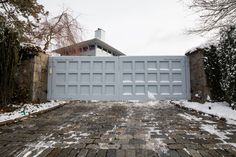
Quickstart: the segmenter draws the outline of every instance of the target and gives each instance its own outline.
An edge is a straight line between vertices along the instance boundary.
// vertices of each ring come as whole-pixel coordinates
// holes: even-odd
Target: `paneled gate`
[[[186,56],[170,56],[166,57],[162,56],[148,56],[130,57],[126,56],[122,57],[94,57],[90,56],[88,57],[63,56],[59,57],[50,57],[49,60],[48,85],[48,99],[51,100],[114,100],[147,100],[154,97],[158,100],[171,100],[190,99],[190,94],[189,75],[188,62]]]

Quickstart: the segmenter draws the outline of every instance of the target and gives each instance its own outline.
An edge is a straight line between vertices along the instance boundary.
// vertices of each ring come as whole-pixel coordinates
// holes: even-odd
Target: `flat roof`
[[[97,38],[94,38],[94,39],[83,41],[79,43],[76,43],[76,44],[64,47],[54,50],[52,51],[55,51],[66,48],[69,48],[73,46],[73,47],[76,46],[81,47],[85,46],[96,45],[102,47],[102,48],[112,52],[113,53],[117,56],[120,56],[125,55],[125,54],[111,46],[103,41]]]

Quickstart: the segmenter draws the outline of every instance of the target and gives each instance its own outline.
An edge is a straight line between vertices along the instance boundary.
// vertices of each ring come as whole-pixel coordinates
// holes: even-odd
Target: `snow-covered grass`
[[[227,123],[236,125],[236,110],[232,110],[232,108],[230,108],[228,103],[224,102],[220,102],[210,103],[208,102],[204,104],[197,103],[197,102],[179,101],[174,101],[174,103],[178,104],[185,107],[189,108],[206,113],[212,115],[218,116],[220,118],[225,118],[227,121]]]
[[[30,115],[30,114],[45,110],[55,107],[62,104],[67,103],[64,101],[53,101],[49,102],[40,104],[24,104],[21,108],[14,111],[13,112],[3,113],[0,114],[0,123],[6,121],[12,120],[24,117]]]

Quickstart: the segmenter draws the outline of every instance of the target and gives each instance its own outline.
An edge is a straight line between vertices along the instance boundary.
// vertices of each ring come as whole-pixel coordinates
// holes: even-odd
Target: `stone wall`
[[[30,103],[30,102],[37,103],[46,102],[47,100],[47,75],[48,59],[48,55],[47,55],[43,53],[39,53],[38,55],[33,57],[34,58],[28,59],[23,61],[19,64],[17,73],[16,74],[16,95],[15,101],[17,102]]]
[[[47,88],[48,64],[48,55],[41,53],[39,55],[34,57],[34,67],[33,72],[32,89],[32,95],[31,100],[34,102],[43,102],[47,101]]]
[[[209,88],[207,84],[207,80],[206,75],[204,69],[204,64],[203,59],[204,55],[204,51],[200,49],[198,49],[194,51],[190,53],[190,52],[186,54],[189,58],[190,74],[191,93],[191,100],[203,103],[207,100],[207,96],[209,95],[210,97],[210,92]]]

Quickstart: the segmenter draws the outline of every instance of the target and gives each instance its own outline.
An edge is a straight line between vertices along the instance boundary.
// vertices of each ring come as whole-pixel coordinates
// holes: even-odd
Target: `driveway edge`
[[[61,104],[57,106],[54,106],[54,107],[43,110],[37,112],[31,113],[33,114],[26,115],[22,117],[16,118],[11,120],[3,121],[5,122],[0,122],[0,126],[14,124],[12,123],[17,123],[22,121],[26,119],[36,115],[40,115],[51,111],[61,107],[69,103],[70,102],[66,102],[66,103]]]
[[[217,118],[222,121],[225,121],[226,123],[226,119],[222,117],[220,117],[216,115],[211,114],[196,110],[196,109],[189,108],[181,105],[172,101],[169,102],[174,105],[178,108],[189,111],[202,115],[208,115],[212,117]]]

